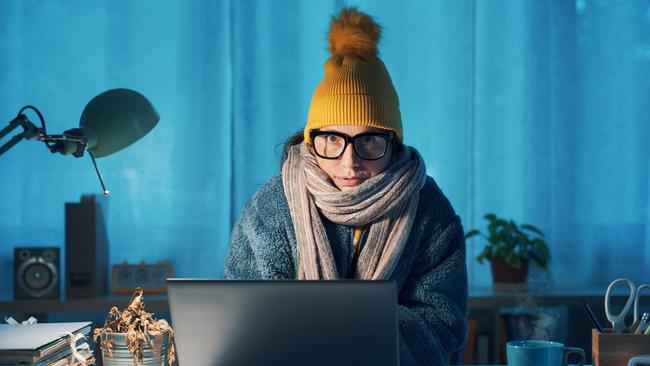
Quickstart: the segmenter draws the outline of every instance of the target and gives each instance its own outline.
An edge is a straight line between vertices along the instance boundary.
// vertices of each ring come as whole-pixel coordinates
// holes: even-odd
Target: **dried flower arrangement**
[[[158,357],[160,355],[160,351],[163,346],[164,334],[168,331],[167,361],[170,366],[175,362],[174,334],[173,330],[169,325],[165,319],[156,320],[151,313],[146,312],[144,308],[143,291],[140,287],[133,294],[128,307],[121,312],[116,307],[112,307],[109,312],[108,316],[103,327],[94,329],[93,338],[96,344],[103,334],[110,333],[125,333],[126,345],[133,358],[134,365],[136,366],[143,363],[145,348],[150,347]],[[114,345],[105,336],[100,345],[102,350],[108,357],[112,357],[111,351]]]

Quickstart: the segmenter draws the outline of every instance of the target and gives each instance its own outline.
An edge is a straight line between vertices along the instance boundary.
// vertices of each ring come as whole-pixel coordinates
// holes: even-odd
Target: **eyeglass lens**
[[[383,135],[371,135],[364,135],[352,138],[355,151],[360,158],[367,159],[376,159],[381,157],[385,154],[388,143],[388,139]],[[314,142],[314,148],[319,156],[327,158],[338,158],[343,152],[347,145],[347,141],[344,137],[332,134],[315,135]]]

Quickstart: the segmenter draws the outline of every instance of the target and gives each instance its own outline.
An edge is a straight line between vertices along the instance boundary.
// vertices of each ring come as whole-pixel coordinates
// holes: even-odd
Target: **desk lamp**
[[[98,95],[87,104],[81,115],[79,127],[68,130],[61,135],[47,135],[44,118],[38,109],[30,105],[23,107],[9,125],[0,131],[0,139],[19,126],[23,127],[23,132],[16,135],[9,141],[0,147],[0,156],[23,139],[42,141],[52,153],[81,157],[87,149],[100,181],[105,196],[109,195],[98,169],[95,159],[109,155],[127,147],[147,134],[159,122],[159,115],[151,103],[142,95],[135,91],[127,89],[112,89]],[[23,112],[31,109],[39,118],[42,127],[35,126]]]

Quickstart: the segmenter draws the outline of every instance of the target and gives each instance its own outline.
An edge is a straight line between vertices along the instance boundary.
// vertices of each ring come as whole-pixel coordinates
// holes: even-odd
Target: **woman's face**
[[[359,185],[368,179],[379,174],[388,166],[392,156],[392,143],[388,141],[385,154],[382,158],[375,160],[366,160],[357,155],[352,144],[348,144],[340,157],[333,159],[327,159],[320,157],[316,153],[316,159],[320,168],[327,173],[337,188],[341,190],[347,190]],[[335,132],[353,137],[363,133],[385,133],[388,131],[377,128],[365,126],[328,126],[320,129],[317,131],[331,132]],[[341,138],[331,135],[319,136],[320,145],[316,146],[318,142],[315,140],[311,142],[315,149],[324,149],[323,141],[334,141],[339,140],[336,144],[340,144]],[[370,136],[357,142],[357,148],[363,148],[372,144],[373,138]]]

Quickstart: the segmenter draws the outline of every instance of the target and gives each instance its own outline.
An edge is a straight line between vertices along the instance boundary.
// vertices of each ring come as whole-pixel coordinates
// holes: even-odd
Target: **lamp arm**
[[[10,121],[9,125],[4,128],[0,131],[0,140],[19,126],[23,128],[24,131],[14,136],[7,142],[0,147],[0,155],[3,154],[23,139],[31,140],[32,139],[40,139],[43,134],[43,129],[36,127],[23,113],[19,113],[17,117]]]
[[[88,138],[84,136],[80,129],[70,129],[72,130],[65,131],[63,135],[49,135],[41,136],[39,139],[46,142],[54,142],[54,144],[50,146],[50,150],[53,154],[59,152],[65,155],[71,152],[76,157],[81,157],[86,149],[88,142]],[[106,188],[100,172],[98,168],[94,157],[91,151],[88,152],[103,190],[104,196],[109,196],[110,191]],[[72,152],[71,147],[76,150]]]
[[[81,157],[88,146],[88,139],[80,129],[73,129],[65,131],[63,135],[46,135],[45,122],[40,112],[34,106],[24,106],[17,115],[8,125],[0,131],[0,139],[4,138],[8,134],[20,126],[24,131],[14,136],[7,142],[0,146],[0,155],[2,155],[11,148],[24,139],[43,141],[50,151],[53,153],[59,152],[65,155],[71,153],[76,157]],[[35,126],[22,112],[27,109],[33,109],[41,121],[42,129]],[[93,154],[88,151],[101,185],[105,196],[110,194],[106,188],[94,158]]]
[[[85,137],[81,137],[65,135],[45,135],[38,138],[40,139],[38,140],[50,142],[67,141],[77,143],[85,143],[87,139]]]
[[[71,154],[76,157],[82,157],[86,148],[88,139],[81,134],[71,134],[67,131],[62,135],[42,135],[38,139],[45,142],[52,153],[60,153],[64,155]],[[72,131],[77,129],[73,129]]]
[[[16,128],[21,125],[22,121],[25,117],[24,115],[18,115],[18,116],[13,119],[13,120],[9,122],[9,125],[4,128],[0,131],[0,139],[4,138],[7,134]]]

